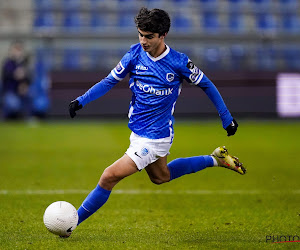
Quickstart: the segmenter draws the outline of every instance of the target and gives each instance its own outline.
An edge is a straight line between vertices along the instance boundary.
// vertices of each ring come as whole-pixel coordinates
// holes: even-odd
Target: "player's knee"
[[[120,179],[118,177],[111,169],[107,168],[106,168],[101,176],[99,183],[102,185],[100,186],[113,186],[118,183]]]
[[[160,177],[150,177],[151,182],[157,185],[160,185],[169,181],[169,179]]]

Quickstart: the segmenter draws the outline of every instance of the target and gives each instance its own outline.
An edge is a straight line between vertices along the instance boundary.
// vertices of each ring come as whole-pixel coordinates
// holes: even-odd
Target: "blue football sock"
[[[170,181],[186,174],[194,173],[204,169],[207,167],[211,167],[215,165],[214,164],[212,156],[207,155],[205,156],[198,156],[186,158],[179,158],[172,161],[168,164],[168,167],[170,171]]]
[[[103,189],[103,188],[98,185],[97,186],[93,191],[90,192],[90,193],[83,202],[77,212],[78,212],[79,219],[78,221],[78,225],[94,213],[101,207],[103,206],[108,199],[111,192],[111,191]]]

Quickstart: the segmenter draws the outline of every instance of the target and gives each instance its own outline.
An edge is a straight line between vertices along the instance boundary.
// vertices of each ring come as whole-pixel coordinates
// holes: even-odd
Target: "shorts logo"
[[[124,70],[125,69],[122,64],[121,62],[121,60],[115,68],[115,70],[117,74],[121,74]]]
[[[172,73],[167,73],[166,78],[169,82],[172,82],[174,79],[174,74]]]
[[[146,156],[149,152],[150,151],[146,148],[142,148],[141,150],[141,154],[142,156]]]
[[[138,157],[141,158],[141,156],[136,153],[138,152],[133,153]]]

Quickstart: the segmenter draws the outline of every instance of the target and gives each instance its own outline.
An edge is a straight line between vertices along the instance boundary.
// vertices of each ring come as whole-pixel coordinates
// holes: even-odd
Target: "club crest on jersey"
[[[124,70],[125,69],[121,62],[121,60],[115,68],[115,70],[117,74],[121,74]]]
[[[172,82],[174,79],[174,74],[172,73],[167,73],[166,78],[169,82]]]

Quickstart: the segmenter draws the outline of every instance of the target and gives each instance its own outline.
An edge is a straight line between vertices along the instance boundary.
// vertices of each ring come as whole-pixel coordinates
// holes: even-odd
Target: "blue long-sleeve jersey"
[[[173,114],[176,102],[181,90],[181,86],[184,79],[191,84],[195,85],[203,89],[215,106],[220,116],[224,128],[230,125],[233,119],[216,87],[204,74],[200,69],[196,67],[188,57],[184,54],[176,51],[167,46],[165,52],[158,57],[154,58],[149,53],[144,51],[140,44],[134,44],[108,76],[88,90],[85,94],[77,98],[77,99],[82,106],[100,97],[110,90],[113,86],[129,74],[129,87],[132,92],[132,99],[130,103],[129,111],[128,115],[129,119],[129,128],[135,133],[143,137],[153,139],[157,139],[167,137],[173,132]]]

